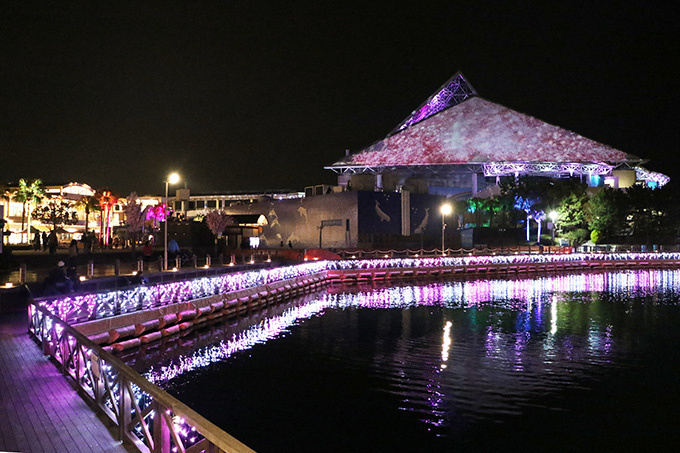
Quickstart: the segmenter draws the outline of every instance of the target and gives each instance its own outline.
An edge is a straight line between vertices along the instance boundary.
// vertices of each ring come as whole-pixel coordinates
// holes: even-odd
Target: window
[[[207,203],[207,208],[209,208],[213,209],[217,208],[217,200],[208,200]]]

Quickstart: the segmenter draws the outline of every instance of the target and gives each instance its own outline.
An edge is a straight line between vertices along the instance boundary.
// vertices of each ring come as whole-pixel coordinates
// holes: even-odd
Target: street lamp
[[[445,220],[445,216],[451,214],[452,212],[452,207],[450,204],[446,203],[440,207],[440,211],[442,216],[442,255],[445,255],[445,231],[446,225]]]
[[[556,223],[555,223],[558,216],[557,212],[553,210],[549,214],[549,218],[551,219],[552,225],[552,245],[555,245],[555,235]]]
[[[169,174],[165,182],[165,198],[164,202],[166,206],[166,214],[164,218],[164,270],[168,270],[168,229],[167,222],[168,224],[167,214],[168,196],[168,192],[169,184],[175,184],[179,182],[180,178],[178,173],[172,172],[174,173]]]

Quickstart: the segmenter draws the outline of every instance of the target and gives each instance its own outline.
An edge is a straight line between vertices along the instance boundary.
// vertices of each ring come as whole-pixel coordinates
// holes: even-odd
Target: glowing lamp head
[[[178,173],[172,172],[174,173],[169,174],[168,177],[167,182],[172,185],[176,184],[180,181],[180,177]]]
[[[440,211],[442,215],[447,216],[445,215],[450,215],[453,211],[451,204],[447,203],[445,203],[440,207]]]
[[[554,223],[558,216],[558,213],[555,211],[551,211],[548,215],[552,222]]]

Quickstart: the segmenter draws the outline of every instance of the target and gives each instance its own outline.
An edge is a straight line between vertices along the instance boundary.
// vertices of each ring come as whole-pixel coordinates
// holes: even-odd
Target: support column
[[[379,173],[375,175],[375,191],[382,191],[383,189],[382,174],[379,174]]]
[[[478,191],[477,177],[477,173],[473,173],[472,176],[472,197],[475,197]]]
[[[410,192],[406,190],[402,190],[401,195],[401,234],[404,236],[411,236],[410,203]]]

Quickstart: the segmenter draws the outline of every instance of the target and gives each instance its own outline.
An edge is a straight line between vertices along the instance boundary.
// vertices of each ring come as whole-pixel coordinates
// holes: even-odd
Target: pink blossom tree
[[[218,238],[221,237],[224,231],[227,226],[233,224],[233,218],[227,214],[223,211],[219,210],[214,210],[205,215],[205,220],[208,227],[215,237],[215,255],[217,255],[217,246]]]
[[[126,199],[126,205],[124,206],[125,222],[128,227],[129,236],[132,242],[132,249],[135,250],[139,234],[143,231],[146,220],[146,216],[142,209],[136,192],[132,192]]]

